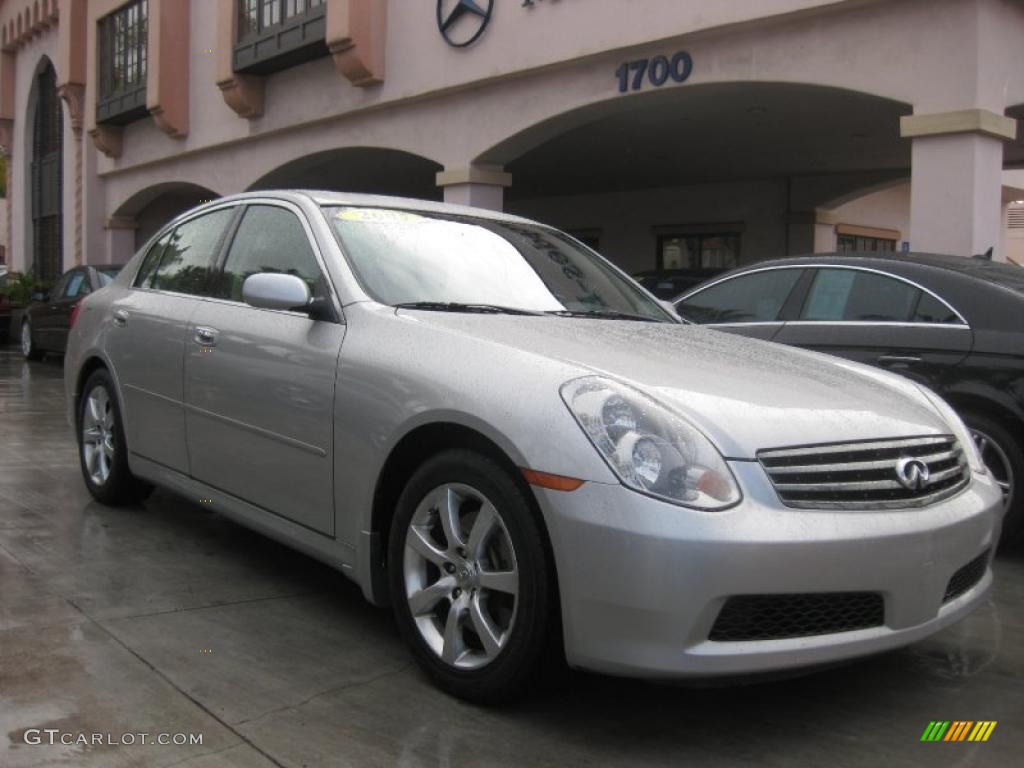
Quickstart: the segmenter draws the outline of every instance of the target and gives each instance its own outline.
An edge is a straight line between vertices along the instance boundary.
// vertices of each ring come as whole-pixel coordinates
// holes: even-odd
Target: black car
[[[79,304],[84,297],[110,283],[121,270],[122,266],[102,265],[77,267],[64,273],[50,292],[33,296],[32,302],[26,310],[20,329],[21,350],[27,359],[37,360],[47,353],[64,354],[69,332],[75,320]]]
[[[986,462],[1004,490],[1008,513],[1004,527],[1005,539],[1020,531],[1024,522],[1024,496],[1014,486],[1024,474],[1024,268],[977,259],[923,254],[819,255],[762,262],[733,270],[695,288],[673,302],[685,320],[740,334],[829,353],[903,374],[937,391],[956,408],[972,432]]]
[[[652,270],[637,273],[631,276],[644,287],[659,299],[670,300],[698,285],[720,274],[723,270],[698,270]]]

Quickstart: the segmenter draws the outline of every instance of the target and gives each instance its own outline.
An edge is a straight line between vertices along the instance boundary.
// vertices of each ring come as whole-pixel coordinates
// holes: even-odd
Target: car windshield
[[[606,264],[601,258],[568,236],[551,229],[530,224],[464,216],[357,207],[329,207],[325,212],[362,286],[376,301],[393,306],[409,306],[438,311],[501,312],[678,322],[633,283]]]
[[[117,267],[99,267],[97,270],[101,287],[108,285],[114,280],[123,268],[119,266]]]

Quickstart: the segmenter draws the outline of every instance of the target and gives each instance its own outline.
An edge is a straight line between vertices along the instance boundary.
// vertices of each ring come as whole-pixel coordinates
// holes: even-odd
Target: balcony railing
[[[234,70],[238,72],[264,74],[288,68],[328,53],[325,41],[326,29],[324,0],[237,0],[238,22],[238,38],[235,42],[233,60]]]

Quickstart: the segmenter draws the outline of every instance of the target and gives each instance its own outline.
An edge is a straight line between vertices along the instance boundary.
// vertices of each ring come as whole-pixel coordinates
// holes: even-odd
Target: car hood
[[[897,376],[826,355],[688,325],[569,318],[474,315],[400,311],[399,316],[443,330],[500,345],[576,367],[582,375],[597,374],[616,379],[645,392],[687,418],[704,431],[726,457],[752,459],[758,450],[787,446],[943,434],[951,431],[914,384]]]

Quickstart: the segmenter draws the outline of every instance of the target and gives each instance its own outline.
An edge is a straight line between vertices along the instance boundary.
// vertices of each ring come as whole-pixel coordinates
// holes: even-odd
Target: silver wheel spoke
[[[479,574],[479,582],[482,589],[491,590],[513,595],[518,595],[518,577],[516,571],[481,571]]]
[[[462,535],[459,514],[460,501],[454,490],[446,486],[442,491],[438,506],[440,521],[450,550],[459,547],[464,546],[465,542]]]
[[[501,650],[502,645],[500,632],[494,625],[483,609],[479,596],[471,602],[469,612],[473,627],[481,641],[488,658],[494,658]]]
[[[424,558],[441,568],[449,559],[445,552],[438,548],[429,538],[428,532],[421,528],[414,526],[409,529],[406,541],[407,545]]]
[[[460,602],[455,602],[451,606],[444,629],[442,655],[443,660],[454,666],[465,651],[462,623],[465,615],[465,605]]]
[[[413,616],[421,616],[431,613],[440,601],[448,597],[457,584],[453,577],[444,577],[432,585],[410,595],[408,599],[408,605]]]
[[[477,514],[470,532],[467,547],[469,556],[476,559],[480,558],[488,537],[498,522],[497,513],[493,507],[488,503],[482,505]]]

